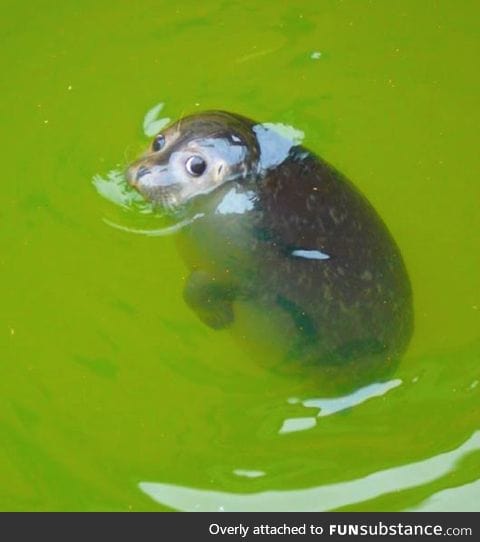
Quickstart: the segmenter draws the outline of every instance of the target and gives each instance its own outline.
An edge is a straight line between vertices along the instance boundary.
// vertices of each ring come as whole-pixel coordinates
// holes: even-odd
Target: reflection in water
[[[266,170],[282,164],[287,158],[293,147],[301,144],[304,138],[304,133],[291,126],[280,123],[262,123],[254,126],[253,130],[256,135],[259,146],[261,150],[259,170]]]
[[[246,191],[242,192],[238,191],[236,187],[235,187],[228,191],[216,208],[215,213],[224,215],[231,214],[242,214],[253,209],[254,208],[255,194],[251,191]]]
[[[180,221],[174,225],[155,229],[146,229],[132,228],[125,226],[120,225],[105,218],[103,220],[105,223],[114,228],[123,231],[139,235],[143,235],[152,237],[161,236],[167,236],[175,233],[179,231],[183,228],[193,223],[197,219],[202,217],[203,213],[199,213],[190,218]]]
[[[424,501],[418,506],[410,510],[413,511],[437,511],[460,512],[480,512],[480,480],[475,481],[455,488],[451,488],[438,492]]]
[[[330,259],[329,255],[321,251],[317,250],[294,250],[291,254],[292,256],[305,258],[306,259],[312,259],[323,260]]]
[[[160,102],[147,111],[144,117],[143,124],[143,130],[144,134],[148,137],[152,137],[157,134],[160,130],[170,123],[171,119],[167,117],[159,118],[159,115],[162,110],[164,106],[164,102]]]
[[[302,401],[296,398],[291,398],[287,401],[291,404],[296,404],[300,403],[307,408],[317,408],[320,410],[316,417],[324,417],[351,408],[364,402],[372,398],[384,395],[390,390],[402,385],[402,380],[397,379],[382,383],[374,383],[361,388],[347,395],[335,398],[328,398],[308,399]],[[315,417],[286,418],[278,432],[281,434],[305,430],[315,427],[317,421]]]
[[[123,171],[115,169],[112,169],[104,175],[95,174],[93,178],[92,182],[99,195],[108,201],[124,209],[131,210],[139,210],[145,212],[151,212],[152,206],[146,203],[140,195],[134,191],[127,185]]]
[[[263,471],[257,470],[235,469],[232,473],[240,477],[253,478],[258,478],[266,475],[264,474],[267,474]]]
[[[316,423],[316,417],[298,417],[296,418],[289,418],[285,419],[279,431],[280,435],[281,434],[300,431],[309,429],[315,427]]]
[[[140,482],[139,489],[157,502],[170,508],[183,511],[326,511],[365,501],[387,494],[427,484],[448,474],[466,454],[480,449],[480,431],[476,431],[462,445],[455,449],[424,460],[374,473],[358,479],[304,489],[280,491],[269,491],[245,494],[216,491],[152,482]],[[434,498],[428,499],[420,509],[440,510],[449,509],[444,507],[450,496],[446,490],[439,493],[439,503],[435,502]],[[479,487],[477,482],[463,487],[464,492],[473,492]]]
[[[310,399],[302,401],[303,406],[310,408],[319,408],[318,417],[324,417],[360,404],[372,398],[384,395],[389,391],[401,385],[403,380],[398,379],[394,379],[389,381],[381,383],[374,383],[361,388],[350,394],[341,397],[333,398],[326,398]],[[292,403],[296,402],[294,398],[288,401]]]

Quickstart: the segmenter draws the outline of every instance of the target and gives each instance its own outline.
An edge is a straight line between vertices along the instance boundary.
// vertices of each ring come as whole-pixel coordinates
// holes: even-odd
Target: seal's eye
[[[206,163],[204,159],[200,156],[194,155],[189,158],[186,162],[185,166],[189,174],[193,176],[201,176],[205,172],[206,168]]]
[[[162,134],[158,134],[153,141],[152,146],[152,151],[157,152],[163,148],[165,144],[165,138]]]

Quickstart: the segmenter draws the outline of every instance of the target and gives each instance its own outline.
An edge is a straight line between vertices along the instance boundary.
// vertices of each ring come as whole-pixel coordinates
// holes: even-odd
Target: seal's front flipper
[[[184,291],[184,299],[189,306],[197,315],[202,322],[214,329],[222,329],[227,327],[232,324],[234,317],[232,303],[234,297],[234,293],[233,289],[230,285],[217,281],[214,276],[206,272],[197,270],[192,273],[187,280]]]

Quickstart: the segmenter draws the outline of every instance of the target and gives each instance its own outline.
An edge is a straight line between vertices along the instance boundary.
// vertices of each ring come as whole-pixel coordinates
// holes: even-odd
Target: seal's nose
[[[150,169],[144,166],[140,166],[137,171],[136,174],[136,180],[138,181],[141,177],[150,173]]]
[[[140,179],[147,174],[151,173],[151,169],[143,165],[138,166],[134,164],[127,169],[126,176],[128,182],[132,187],[138,188],[138,184]]]

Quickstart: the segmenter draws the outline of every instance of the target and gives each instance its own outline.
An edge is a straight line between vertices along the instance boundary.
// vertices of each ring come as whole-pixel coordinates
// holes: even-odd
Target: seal
[[[407,348],[413,329],[412,289],[400,251],[384,223],[372,206],[354,185],[332,166],[290,137],[266,124],[261,124],[239,115],[221,111],[211,111],[187,116],[172,124],[154,138],[150,149],[127,169],[127,179],[145,198],[173,216],[189,217],[179,236],[182,254],[191,272],[184,289],[184,299],[205,325],[215,329],[231,328],[242,316],[263,323],[256,333],[282,342],[285,360],[299,360],[302,364],[327,366],[368,365],[372,360],[386,368],[392,368]]]

